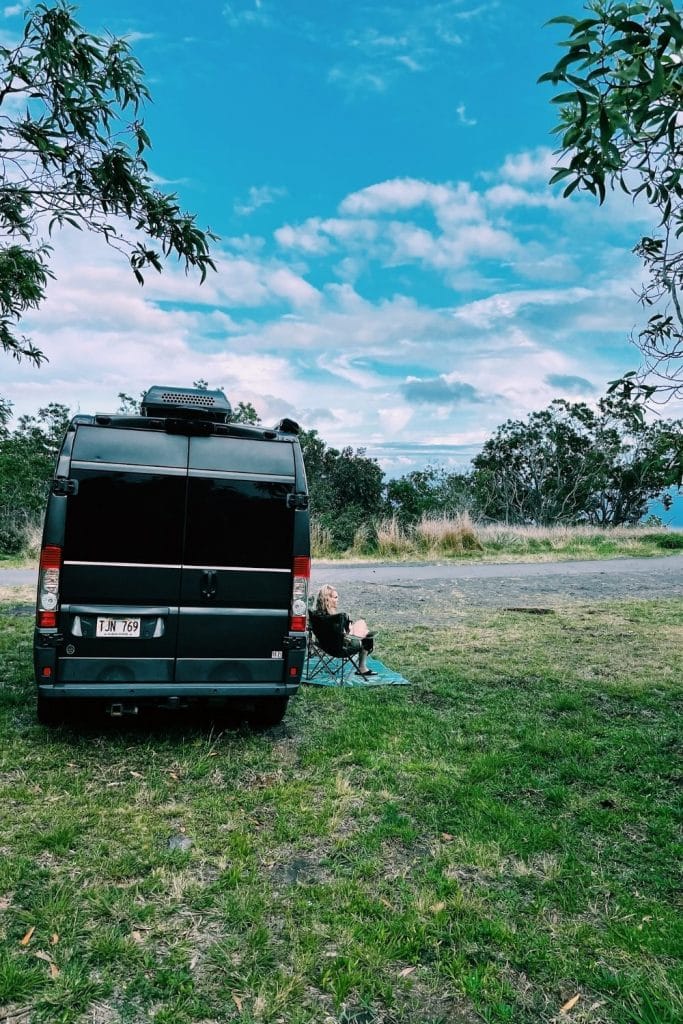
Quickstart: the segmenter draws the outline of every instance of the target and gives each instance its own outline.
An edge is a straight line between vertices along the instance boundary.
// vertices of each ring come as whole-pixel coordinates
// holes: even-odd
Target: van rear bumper
[[[299,688],[299,681],[285,684],[267,683],[258,684],[250,683],[193,684],[103,683],[38,684],[38,690],[41,697],[48,700],[53,699],[75,698],[164,699],[171,697],[182,698],[238,697],[255,699],[272,696],[289,697],[295,695]]]

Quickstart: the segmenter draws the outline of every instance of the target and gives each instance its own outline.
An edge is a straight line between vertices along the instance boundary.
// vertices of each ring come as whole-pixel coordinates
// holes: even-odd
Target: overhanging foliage
[[[92,231],[126,256],[140,285],[148,268],[161,271],[163,259],[175,254],[188,270],[195,267],[202,280],[213,265],[208,244],[215,236],[196,227],[195,218],[181,209],[176,196],[155,188],[144,154],[151,143],[139,116],[142,105],[149,97],[142,70],[125,39],[90,35],[74,20],[74,8],[61,0],[55,4],[41,3],[27,13],[22,37],[15,46],[0,46],[0,347],[18,359],[25,357],[39,366],[46,357],[29,339],[16,333],[22,315],[42,302],[50,271],[51,246],[45,239],[64,226]]]

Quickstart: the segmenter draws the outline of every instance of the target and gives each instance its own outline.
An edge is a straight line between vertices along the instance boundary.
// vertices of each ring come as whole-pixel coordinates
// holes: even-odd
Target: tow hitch
[[[107,709],[108,714],[112,717],[121,717],[124,715],[138,715],[138,706],[133,704],[116,703],[112,703]]]

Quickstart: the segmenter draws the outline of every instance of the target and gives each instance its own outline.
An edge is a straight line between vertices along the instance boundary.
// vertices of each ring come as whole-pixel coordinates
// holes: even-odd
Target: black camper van
[[[231,406],[222,392],[154,386],[145,394],[140,415],[78,415],[71,421],[60,452],[48,502],[40,561],[34,653],[40,721],[52,723],[80,701],[97,702],[111,715],[134,714],[145,704],[181,709],[197,701],[238,701],[249,718],[265,725],[279,722],[300,683],[305,656],[307,592],[310,570],[308,495],[297,424],[286,419],[273,429],[230,422]]]

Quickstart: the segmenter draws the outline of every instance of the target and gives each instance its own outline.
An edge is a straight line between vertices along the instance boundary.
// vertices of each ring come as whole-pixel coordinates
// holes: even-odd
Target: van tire
[[[269,698],[262,698],[257,702],[257,706],[250,716],[251,725],[257,728],[268,728],[276,725],[282,722],[287,709],[289,697],[271,697]]]
[[[60,724],[64,721],[65,713],[65,702],[61,699],[51,699],[43,697],[39,692],[37,698],[37,718],[39,723],[46,726],[56,726]]]

